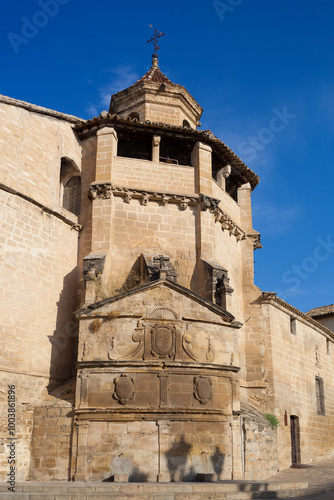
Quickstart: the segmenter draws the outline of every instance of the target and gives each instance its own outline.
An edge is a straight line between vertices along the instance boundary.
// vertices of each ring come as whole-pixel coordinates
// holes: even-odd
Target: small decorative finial
[[[157,55],[156,53],[160,48],[158,44],[159,39],[164,36],[165,36],[165,32],[164,34],[156,29],[154,30],[154,34],[151,39],[147,40],[147,43],[152,43],[154,46],[155,55],[154,53],[152,57],[157,59]],[[152,28],[154,27],[150,24],[149,26]]]

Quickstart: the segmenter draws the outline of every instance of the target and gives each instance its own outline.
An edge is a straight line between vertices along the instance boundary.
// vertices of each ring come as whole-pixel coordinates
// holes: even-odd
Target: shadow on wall
[[[187,463],[193,446],[185,440],[185,436],[181,435],[180,441],[172,444],[171,448],[167,451],[165,455],[167,459],[170,476],[172,482],[191,482],[197,480],[197,474],[200,473],[207,472],[206,468],[210,466],[207,460],[207,454],[203,451],[198,458],[200,463],[204,461],[204,463],[198,465],[199,470],[195,470],[194,464],[188,470]],[[210,461],[218,480],[221,478],[225,459],[225,454],[220,451],[218,446],[216,446],[215,453],[208,457]]]
[[[50,376],[48,389],[50,393],[56,387],[63,384],[65,380],[75,375],[75,368],[77,356],[78,334],[78,323],[73,314],[77,307],[78,268],[76,267],[64,277],[62,290],[57,303],[57,309],[56,328],[53,335],[48,337],[52,345],[50,365]]]
[[[131,469],[131,473],[128,476],[128,482],[148,482],[149,478],[150,477],[146,474],[140,471],[140,469],[133,462],[132,458],[126,458],[125,461],[121,461],[122,466],[124,467],[123,472],[126,473],[126,470]],[[114,475],[110,475],[112,476],[106,478],[106,479],[102,480],[102,482],[112,482],[116,479],[114,479]],[[119,457],[120,458],[122,457],[122,453]]]
[[[222,479],[221,478],[222,473],[225,460],[225,454],[220,452],[218,445],[217,447],[216,445],[215,452],[210,458],[212,463],[212,465],[218,480]]]
[[[177,481],[191,481],[195,473],[191,468],[186,475],[185,473],[186,465],[190,452],[192,448],[192,445],[186,442],[184,435],[181,435],[181,442],[173,443],[171,447],[165,454],[167,459],[170,476],[172,482]]]

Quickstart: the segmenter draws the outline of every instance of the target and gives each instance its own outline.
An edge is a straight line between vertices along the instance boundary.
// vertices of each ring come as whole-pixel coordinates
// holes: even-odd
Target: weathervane
[[[155,29],[153,37],[151,39],[147,40],[147,43],[151,43],[155,45],[154,46],[155,52],[161,48],[158,45],[158,43],[159,39],[165,35],[165,33],[163,33]],[[154,27],[150,24],[148,25],[152,28]]]

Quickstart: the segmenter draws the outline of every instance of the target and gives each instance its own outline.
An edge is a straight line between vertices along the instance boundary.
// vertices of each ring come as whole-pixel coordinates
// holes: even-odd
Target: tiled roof
[[[140,83],[146,81],[160,83],[167,83],[173,85],[175,85],[172,81],[167,78],[160,70],[158,66],[154,67],[153,65],[148,72],[141,78],[135,84]]]
[[[240,174],[245,180],[251,184],[253,190],[259,182],[259,177],[246,165],[242,161],[224,142],[219,139],[209,130],[201,130],[161,123],[152,122],[147,119],[144,123],[136,118],[125,117],[114,114],[109,114],[103,111],[100,116],[87,121],[84,123],[78,123],[74,127],[80,135],[84,135],[92,130],[97,129],[101,126],[111,124],[122,124],[130,126],[135,126],[136,130],[145,129],[150,129],[155,131],[159,130],[163,132],[173,131],[179,133],[183,133],[186,137],[191,137],[195,140],[200,140],[207,143],[221,153],[234,168],[236,172]]]
[[[334,314],[334,304],[330,304],[332,305],[323,306],[316,308],[312,309],[306,313],[308,315],[314,318],[323,316],[331,314]]]

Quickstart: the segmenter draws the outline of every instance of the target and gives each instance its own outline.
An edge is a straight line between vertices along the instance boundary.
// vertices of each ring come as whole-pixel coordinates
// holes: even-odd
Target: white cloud
[[[136,82],[139,77],[138,75],[131,66],[118,66],[118,67],[106,70],[106,72],[111,74],[110,78],[108,83],[98,88],[99,96],[96,103],[90,103],[86,108],[86,113],[91,117],[92,115],[96,116],[101,113],[102,110],[108,110],[110,102],[111,95],[112,95],[130,86]]]

